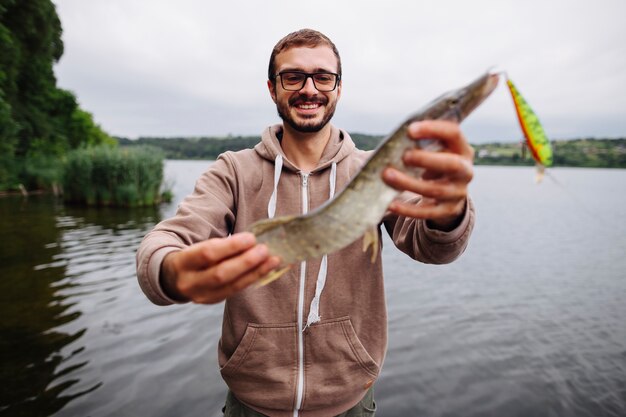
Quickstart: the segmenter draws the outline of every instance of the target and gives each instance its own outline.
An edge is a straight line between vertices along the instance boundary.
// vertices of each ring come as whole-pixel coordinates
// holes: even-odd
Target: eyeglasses
[[[340,75],[335,73],[320,72],[316,73],[307,73],[299,71],[282,71],[275,76],[280,78],[282,87],[288,91],[299,91],[304,87],[308,78],[311,78],[316,89],[321,92],[329,92],[335,89],[340,79]]]

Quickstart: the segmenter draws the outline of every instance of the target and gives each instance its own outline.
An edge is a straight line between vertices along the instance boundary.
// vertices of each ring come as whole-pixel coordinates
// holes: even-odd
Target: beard
[[[289,100],[288,105],[281,102],[276,104],[279,117],[292,128],[296,131],[303,133],[311,133],[318,132],[324,128],[327,125],[334,115],[337,101],[336,100],[330,105],[328,105],[329,101],[327,97],[311,98],[301,95]],[[295,120],[290,114],[289,108],[296,105],[301,101],[309,103],[318,103],[325,106],[325,111],[322,119],[318,123],[314,120],[305,120],[300,122]]]

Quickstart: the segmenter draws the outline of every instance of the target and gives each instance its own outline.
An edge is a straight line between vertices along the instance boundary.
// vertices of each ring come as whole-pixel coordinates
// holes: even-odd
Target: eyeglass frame
[[[331,92],[335,90],[339,84],[341,79],[341,74],[329,72],[321,71],[313,73],[308,73],[303,71],[293,70],[286,70],[278,73],[274,75],[274,81],[276,81],[276,78],[280,77],[281,81],[281,87],[287,91],[298,91],[305,87],[308,78],[311,78],[314,86],[318,91],[323,92]],[[300,88],[296,89],[290,89],[285,86],[281,75],[286,73],[295,73],[303,75],[305,77]],[[314,78],[313,77],[320,74],[327,75],[332,75],[336,77],[336,79],[332,89],[328,90],[321,90],[318,88]]]

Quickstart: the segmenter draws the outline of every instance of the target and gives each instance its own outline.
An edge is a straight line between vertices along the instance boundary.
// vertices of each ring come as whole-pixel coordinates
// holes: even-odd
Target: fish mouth
[[[498,86],[501,75],[505,75],[505,72],[496,67],[490,67],[483,75],[473,82],[468,86],[467,91],[473,91],[477,93],[477,95],[483,99],[490,95],[496,88]]]
[[[500,72],[489,72],[489,71],[477,79],[467,86],[456,92],[451,93],[453,97],[457,97],[454,103],[457,103],[454,108],[456,121],[460,123],[494,91],[499,84]]]
[[[493,72],[489,71],[469,85],[466,91],[469,93],[468,98],[470,102],[475,101],[479,101],[472,104],[472,109],[476,107],[496,89],[499,83],[501,72]]]
[[[488,72],[486,75],[487,79],[485,80],[485,84],[483,89],[483,93],[486,97],[487,96],[493,92],[498,85],[500,77],[501,72]]]

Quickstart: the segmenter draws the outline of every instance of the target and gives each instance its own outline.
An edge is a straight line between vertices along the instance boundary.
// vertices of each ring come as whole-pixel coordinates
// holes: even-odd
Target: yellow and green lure
[[[537,165],[537,172],[536,181],[540,183],[544,174],[545,168],[551,166],[553,162],[552,148],[543,128],[534,112],[509,78],[507,76],[507,84],[511,94],[517,114],[519,122],[527,143],[529,149]]]

